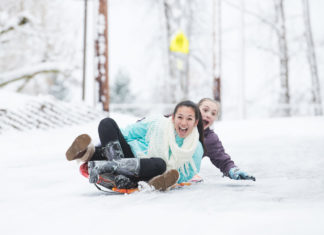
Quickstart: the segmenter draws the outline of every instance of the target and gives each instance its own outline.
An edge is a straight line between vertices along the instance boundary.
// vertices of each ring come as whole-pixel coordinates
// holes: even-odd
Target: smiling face
[[[217,117],[218,113],[218,106],[215,102],[208,100],[204,100],[199,107],[200,111],[202,116],[204,129],[208,128],[209,127],[213,124]]]
[[[195,112],[193,108],[192,107],[182,106],[178,108],[177,112],[173,115],[172,114],[172,118],[174,125],[176,131],[179,136],[179,137],[184,138],[188,136],[192,132],[193,128],[197,126],[198,122],[198,121],[195,117]]]

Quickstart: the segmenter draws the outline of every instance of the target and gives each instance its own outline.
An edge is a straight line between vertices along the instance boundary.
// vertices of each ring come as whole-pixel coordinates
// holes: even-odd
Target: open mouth
[[[203,120],[203,126],[205,127],[209,125],[209,121],[205,120]]]
[[[188,128],[183,128],[179,127],[179,133],[181,136],[185,136],[188,130]]]

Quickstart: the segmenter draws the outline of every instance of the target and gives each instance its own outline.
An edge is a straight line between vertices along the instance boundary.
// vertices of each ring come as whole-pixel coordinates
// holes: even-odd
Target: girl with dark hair
[[[91,143],[91,138],[85,134],[78,136],[67,151],[66,156],[68,160],[80,159],[81,161],[88,162],[89,179],[90,183],[97,183],[99,175],[107,174],[111,176],[116,187],[119,188],[129,188],[136,187],[138,181],[146,181],[156,189],[164,191],[176,183],[181,183],[190,180],[193,176],[199,172],[201,160],[204,151],[203,144],[203,125],[199,109],[197,105],[191,101],[184,101],[177,104],[171,117],[166,117],[162,116],[145,118],[144,120],[130,125],[124,129],[120,129],[114,120],[110,118],[106,118],[101,121],[98,129],[100,141],[102,147],[94,147]]]

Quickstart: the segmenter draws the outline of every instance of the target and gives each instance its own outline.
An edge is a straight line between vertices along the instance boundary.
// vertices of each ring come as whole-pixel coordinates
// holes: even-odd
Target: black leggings
[[[100,123],[98,127],[98,131],[101,144],[101,146],[106,146],[109,142],[118,140],[120,144],[125,158],[135,158],[130,146],[129,145],[122,134],[117,124],[113,119],[109,118],[104,118]],[[140,169],[139,176],[137,180],[139,181],[144,180],[142,181],[147,181],[155,176],[162,174],[166,169],[166,164],[164,160],[160,158],[146,158],[144,159],[140,159]],[[100,147],[96,147],[95,153],[91,160],[108,160],[102,156],[99,152]]]

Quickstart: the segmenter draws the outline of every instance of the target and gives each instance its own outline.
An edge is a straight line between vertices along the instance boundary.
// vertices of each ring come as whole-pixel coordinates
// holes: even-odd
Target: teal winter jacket
[[[144,155],[147,155],[149,143],[146,137],[147,132],[150,127],[154,121],[143,120],[143,121],[138,122],[128,126],[125,128],[121,129],[122,134],[127,142],[131,147],[132,151],[136,157],[140,158]],[[195,164],[197,170],[197,174],[200,170],[201,161],[203,154],[203,148],[201,143],[199,142],[195,151],[192,157]],[[178,183],[186,182],[190,180],[195,174],[193,167],[189,163],[188,171],[184,168],[185,173],[180,169],[178,169],[180,175],[179,178]],[[179,147],[181,147],[185,138],[180,138],[176,133],[176,142]],[[171,155],[171,149],[169,149],[169,158]],[[160,156],[155,156],[158,157]]]

